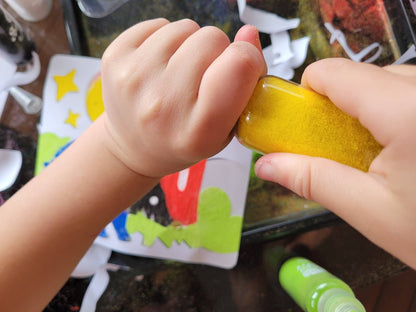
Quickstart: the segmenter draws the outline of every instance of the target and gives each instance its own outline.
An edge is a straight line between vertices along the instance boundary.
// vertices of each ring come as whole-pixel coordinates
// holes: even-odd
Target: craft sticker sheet
[[[236,264],[239,248],[252,153],[234,139],[223,151],[216,155],[180,172],[164,177],[157,186],[135,204],[129,207],[103,229],[94,244],[125,254],[169,259],[193,263],[201,263],[230,269]],[[44,104],[39,127],[39,137],[35,173],[37,174],[58,157],[104,110],[102,95],[100,73],[100,59],[90,57],[67,55],[54,55],[50,62],[46,78],[43,96]]]

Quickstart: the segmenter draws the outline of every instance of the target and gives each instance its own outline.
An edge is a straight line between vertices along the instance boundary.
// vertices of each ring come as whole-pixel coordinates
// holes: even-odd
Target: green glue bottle
[[[302,257],[293,257],[284,262],[279,272],[279,280],[282,287],[303,310],[309,312],[365,312],[365,308],[355,296],[351,288],[344,282],[321,267],[307,259]]]

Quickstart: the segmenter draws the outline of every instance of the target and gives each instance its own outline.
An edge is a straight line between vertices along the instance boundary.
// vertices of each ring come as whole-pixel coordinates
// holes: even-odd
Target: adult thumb
[[[327,208],[358,229],[362,229],[368,227],[367,223],[369,219],[374,219],[374,211],[371,207],[382,201],[384,192],[383,186],[376,177],[362,171],[339,163],[328,159],[295,154],[283,153],[271,153],[260,158],[255,165],[255,172],[259,178],[277,183],[291,190],[300,196],[316,202]],[[380,217],[384,218],[381,213]]]

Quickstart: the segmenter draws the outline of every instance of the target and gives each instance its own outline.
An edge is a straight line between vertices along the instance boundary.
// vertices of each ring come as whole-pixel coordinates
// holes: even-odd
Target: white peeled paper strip
[[[4,149],[0,149],[0,191],[4,191],[13,185],[17,178],[19,174],[22,164],[22,152],[15,150]]]
[[[112,252],[109,248],[97,245],[98,244],[93,244],[86,253],[80,261],[72,273],[70,277],[80,278],[84,278],[92,276],[101,266],[107,264]]]
[[[109,248],[93,244],[80,261],[72,273],[70,277],[81,278],[85,278],[93,276],[87,289],[84,295],[81,307],[80,312],[91,312],[95,311],[97,303],[107,287],[109,282],[109,275],[107,271],[108,261],[112,252]]]
[[[304,37],[299,39],[298,39],[291,42],[291,49],[294,54],[292,58],[283,63],[274,64],[274,59],[273,46],[271,45],[263,49],[263,54],[267,64],[268,68],[268,75],[273,75],[284,79],[291,80],[294,76],[294,69],[302,65],[306,58],[307,54],[307,50],[309,42],[309,37]],[[278,44],[280,43],[274,40],[273,44]]]
[[[298,68],[299,67],[305,62],[307,55],[310,38],[308,37],[303,37],[298,39],[291,42],[291,48],[294,53],[294,57],[290,59],[288,63],[294,68]]]
[[[106,265],[103,265],[96,271],[87,289],[85,294],[81,305],[80,312],[92,312],[96,311],[96,306],[98,301],[104,292],[108,285],[110,278],[107,269]]]
[[[412,44],[405,53],[404,53],[392,64],[403,64],[405,63],[411,59],[416,58],[416,48],[414,44]]]
[[[282,63],[284,63],[288,61],[294,57],[294,53],[292,52],[290,34],[286,31],[282,31],[284,32],[274,33],[270,35],[273,54],[274,58],[273,56],[272,64],[275,65]]]
[[[290,19],[286,19],[279,16],[277,14],[257,9],[247,5],[246,0],[237,0],[240,19],[243,23],[253,25],[257,27],[259,31],[270,35],[271,41],[271,45],[263,49],[263,53],[268,67],[268,74],[280,77],[286,79],[292,79],[295,73],[294,69],[302,65],[306,58],[309,41],[309,37],[305,37],[292,42],[288,31],[298,27],[300,23],[300,18]]]
[[[0,91],[0,118],[1,118],[6,102],[8,95],[8,91]]]
[[[239,12],[240,19],[243,23],[253,25],[257,27],[259,31],[268,34],[278,33],[287,30],[297,28],[300,22],[299,18],[290,19],[286,19],[281,17],[276,14],[258,9],[252,7],[247,5],[245,0],[237,0]]]

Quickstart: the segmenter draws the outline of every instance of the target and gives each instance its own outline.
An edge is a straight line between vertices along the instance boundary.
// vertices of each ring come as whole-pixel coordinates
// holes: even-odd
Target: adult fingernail
[[[270,161],[260,158],[256,163],[254,169],[257,176],[262,179],[265,180],[273,181],[274,177],[274,168],[270,162]]]

